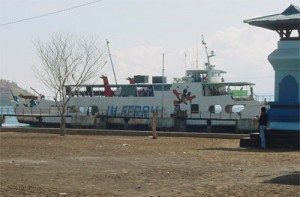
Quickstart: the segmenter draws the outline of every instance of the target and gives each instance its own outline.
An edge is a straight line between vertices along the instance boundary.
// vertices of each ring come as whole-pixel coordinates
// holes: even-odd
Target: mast
[[[106,38],[107,46],[108,50],[111,63],[113,71],[115,82],[117,86],[117,81],[115,72],[113,63],[110,51],[109,44],[109,42]]]
[[[210,64],[210,58],[214,56],[215,56],[214,51],[211,51],[211,53],[209,56],[208,52],[205,40],[204,41],[204,37],[202,34],[202,44],[204,45],[206,53],[207,59],[207,63],[205,63],[206,69],[212,69],[213,65]]]
[[[198,69],[198,62],[199,58],[198,51],[198,44],[197,42],[196,49],[196,69]]]

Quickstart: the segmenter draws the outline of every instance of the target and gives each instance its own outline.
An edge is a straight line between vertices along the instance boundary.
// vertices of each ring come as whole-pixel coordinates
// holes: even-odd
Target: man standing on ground
[[[261,114],[258,120],[259,124],[260,137],[261,141],[261,148],[266,149],[265,134],[265,129],[267,128],[268,120],[268,114],[266,112],[266,107],[262,107],[261,110]]]

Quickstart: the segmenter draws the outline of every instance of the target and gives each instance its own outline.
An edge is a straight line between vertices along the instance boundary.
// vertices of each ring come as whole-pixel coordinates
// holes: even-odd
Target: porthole
[[[222,109],[223,108],[219,105],[211,105],[209,108],[209,112],[212,113],[221,113]]]

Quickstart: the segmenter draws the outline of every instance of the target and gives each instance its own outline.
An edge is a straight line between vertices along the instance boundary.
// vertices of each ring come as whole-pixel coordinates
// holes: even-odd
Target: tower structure
[[[277,32],[280,38],[278,42],[278,48],[268,56],[268,60],[271,64],[275,72],[275,88],[274,92],[275,98],[274,102],[270,102],[270,108],[268,111],[270,124],[267,133],[277,132],[283,135],[290,133],[293,133],[293,137],[297,136],[298,140],[294,141],[299,144],[300,122],[300,8],[294,5],[291,5],[280,14],[271,15],[252,19],[246,20],[244,22],[254,26],[265,28]]]

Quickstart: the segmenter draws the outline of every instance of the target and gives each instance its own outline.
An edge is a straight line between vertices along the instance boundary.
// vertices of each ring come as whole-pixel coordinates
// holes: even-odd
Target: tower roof
[[[280,14],[276,14],[257,18],[245,20],[243,21],[248,24],[272,30],[279,30],[283,28],[295,29],[299,29],[300,27],[300,10],[299,6],[291,5]]]
[[[300,29],[300,10],[299,6],[291,5],[281,13],[279,14],[270,15],[262,17],[260,17],[252,19],[244,20],[244,22],[254,26],[256,26],[276,31],[280,34],[281,38],[284,38],[283,34],[287,37],[286,38],[290,38],[289,37],[292,30],[297,30],[299,35]],[[287,34],[290,34],[286,36],[286,33],[281,33],[279,32],[285,32],[283,31],[290,32]]]

